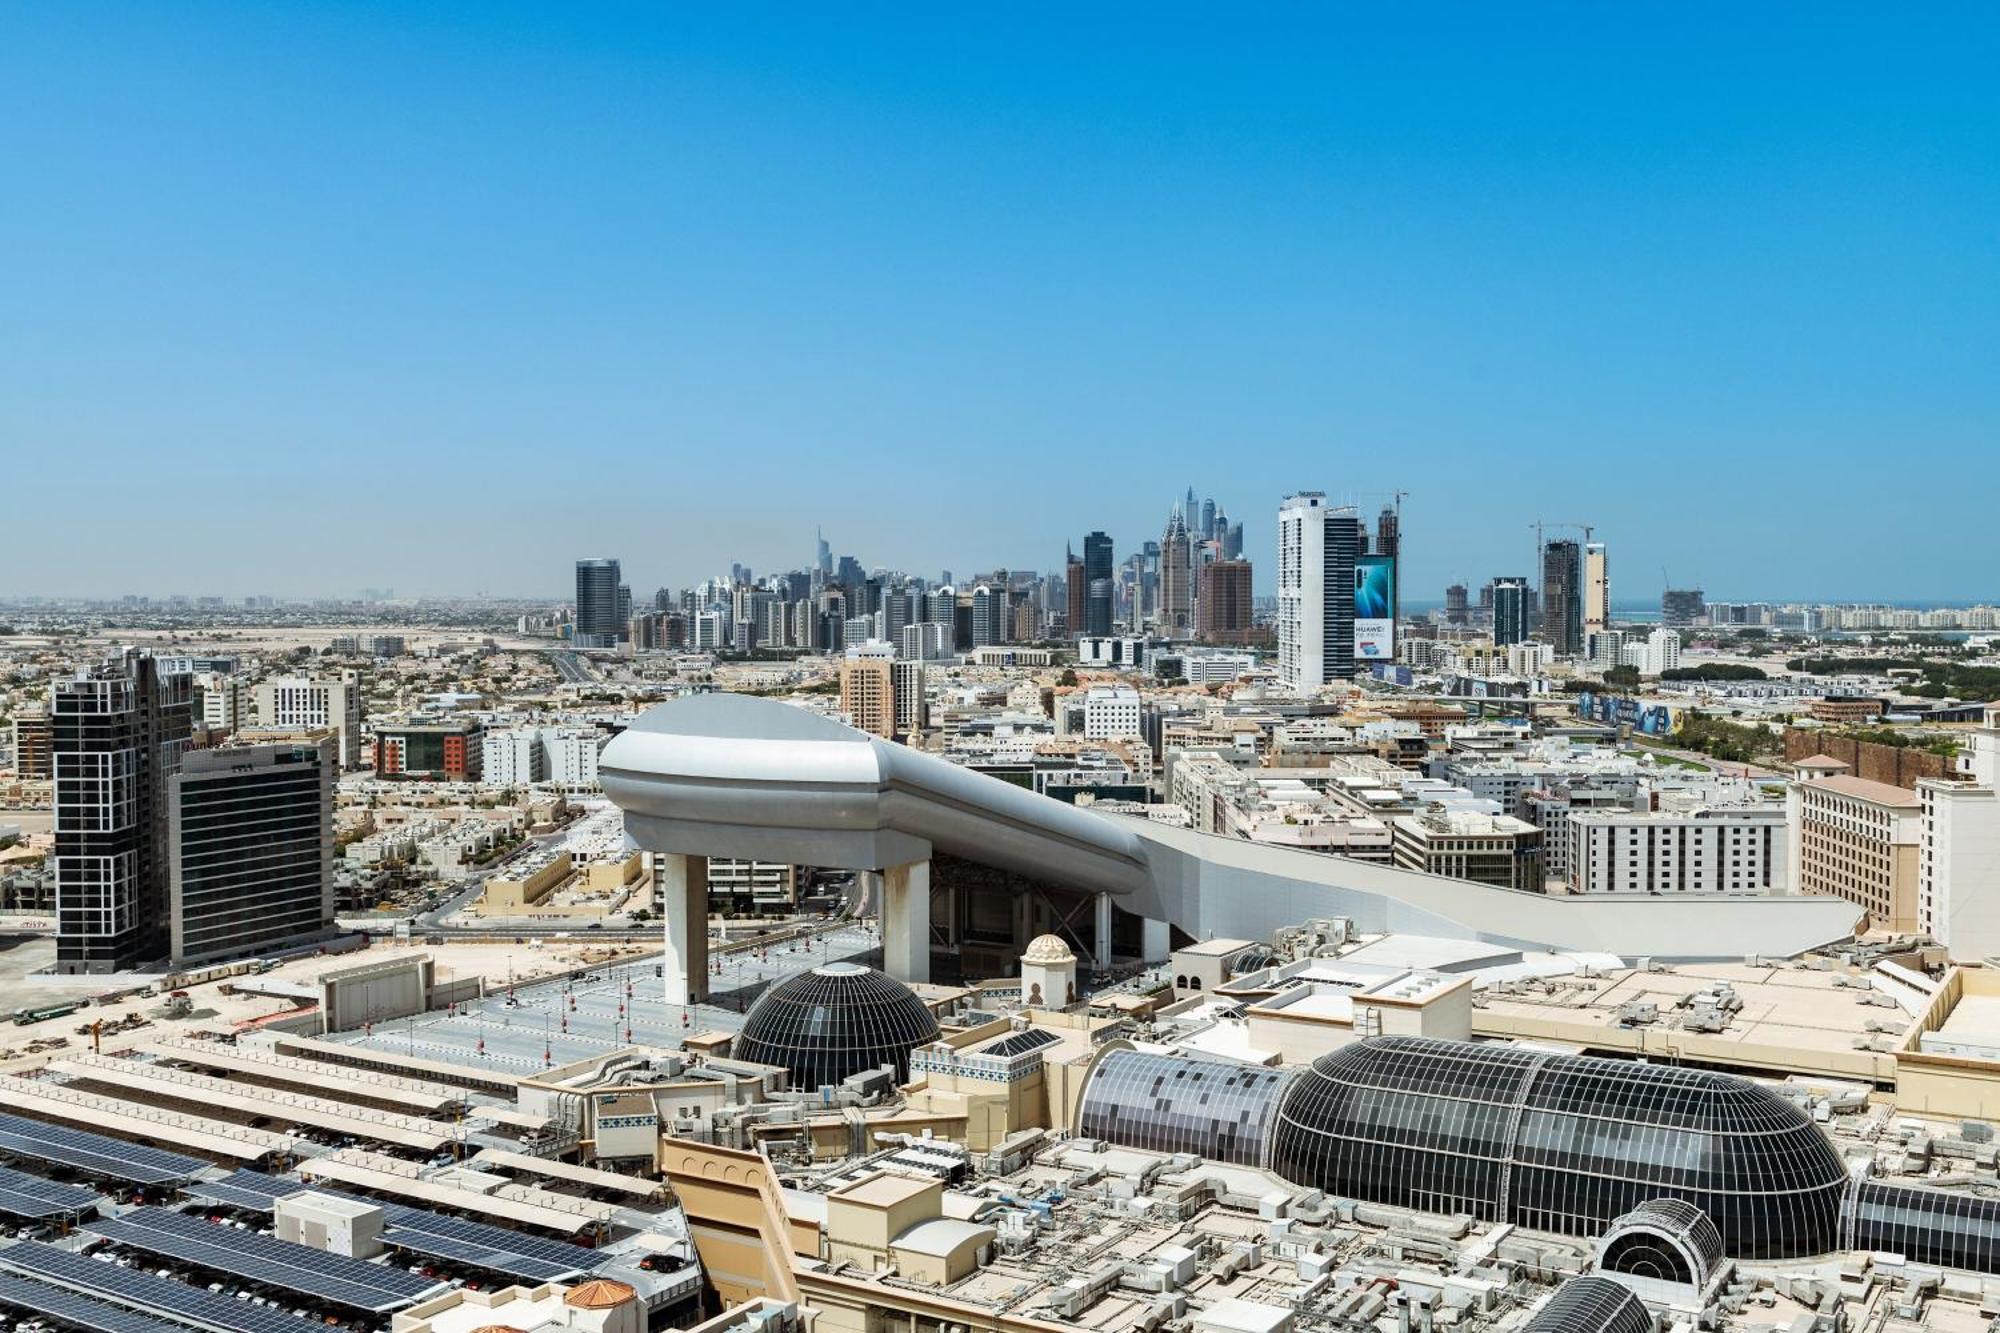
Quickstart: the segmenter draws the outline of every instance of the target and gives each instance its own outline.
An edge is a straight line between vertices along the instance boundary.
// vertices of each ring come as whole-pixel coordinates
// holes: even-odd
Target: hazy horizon
[[[0,11],[0,138],[19,206],[0,212],[1,586],[16,595],[311,595],[390,585],[408,596],[566,594],[576,557],[618,554],[635,590],[809,563],[815,526],[864,563],[921,571],[1059,567],[1064,544],[1102,527],[1125,553],[1158,533],[1183,488],[1209,489],[1237,520],[1268,592],[1279,498],[1309,488],[1373,509],[1404,489],[1405,599],[1532,568],[1532,521],[1590,522],[1612,551],[1613,590],[1700,585],[1741,600],[1811,587],[1819,600],[1990,600],[2000,547],[1987,474],[2000,424],[2000,247],[2000,109],[1990,92],[2000,21],[1989,8],[1521,11],[911,10],[899,18],[767,7],[102,5],[26,1]]]

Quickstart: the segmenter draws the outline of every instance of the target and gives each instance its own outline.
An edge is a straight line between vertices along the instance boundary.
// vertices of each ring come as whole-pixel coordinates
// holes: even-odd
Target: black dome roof
[[[1646,1307],[1630,1289],[1614,1279],[1588,1274],[1566,1280],[1522,1328],[1522,1333],[1651,1333],[1655,1322]]]
[[[796,1088],[817,1088],[884,1065],[894,1065],[899,1082],[908,1078],[910,1050],[940,1037],[936,1018],[910,988],[877,970],[853,963],[837,961],[794,976],[768,989],[751,1007],[732,1048],[735,1057],[788,1068]]]
[[[1747,1259],[1820,1254],[1834,1248],[1847,1176],[1838,1154],[1801,1109],[1770,1088],[1715,1072],[1510,1047],[1412,1037],[1385,1037],[1351,1043],[1319,1059],[1285,1091],[1271,1138],[1271,1167],[1285,1178],[1341,1195],[1438,1212],[1461,1212],[1555,1232],[1599,1232],[1646,1201],[1667,1196],[1692,1203],[1714,1222],[1729,1253]]]

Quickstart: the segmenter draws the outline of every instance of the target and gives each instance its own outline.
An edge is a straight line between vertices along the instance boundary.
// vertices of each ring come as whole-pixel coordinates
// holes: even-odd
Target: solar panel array
[[[119,1306],[102,1302],[65,1289],[14,1275],[0,1274],[0,1307],[55,1318],[64,1324],[95,1333],[190,1333],[186,1325],[169,1322]]]
[[[201,1160],[108,1137],[0,1112],[0,1151],[44,1161],[66,1165],[104,1177],[145,1185],[161,1185],[185,1180],[208,1168]]]
[[[559,1280],[591,1270],[600,1258],[591,1250],[564,1242],[540,1238],[482,1222],[451,1217],[428,1210],[394,1203],[381,1203],[385,1223],[384,1242],[399,1249],[466,1264],[525,1280],[542,1281]],[[219,1181],[203,1181],[190,1186],[187,1192],[196,1197],[254,1211],[271,1212],[278,1198],[307,1189],[336,1198],[357,1199],[351,1195],[242,1169]]]
[[[73,1291],[104,1298],[123,1306],[182,1321],[197,1329],[226,1333],[326,1333],[323,1324],[172,1280],[93,1259],[40,1242],[24,1241],[0,1250],[0,1267]]]
[[[386,1226],[383,1237],[386,1244],[421,1254],[461,1262],[525,1280],[554,1281],[588,1272],[600,1259],[593,1251],[563,1242],[542,1239],[476,1221],[448,1217],[427,1211],[392,1205],[385,1211]]]
[[[98,1201],[97,1193],[89,1188],[50,1181],[0,1165],[0,1213],[22,1218],[39,1219],[80,1213],[95,1207]]]
[[[198,1218],[160,1208],[143,1208],[118,1218],[90,1223],[87,1230],[106,1239],[203,1268],[359,1310],[380,1311],[412,1303],[436,1289],[439,1283],[402,1270],[312,1248],[258,1233],[223,1228]]]
[[[276,1198],[311,1188],[302,1183],[286,1180],[249,1169],[240,1169],[219,1180],[203,1180],[190,1183],[183,1192],[193,1197],[251,1211],[272,1212]]]

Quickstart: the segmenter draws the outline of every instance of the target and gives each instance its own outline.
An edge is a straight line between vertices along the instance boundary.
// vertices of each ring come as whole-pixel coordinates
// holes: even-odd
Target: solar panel
[[[198,1218],[160,1208],[143,1208],[118,1218],[95,1221],[85,1229],[109,1240],[206,1269],[360,1310],[380,1311],[415,1302],[440,1287],[437,1282],[393,1268],[246,1231],[226,1229]]]
[[[87,1188],[50,1181],[0,1165],[0,1212],[20,1218],[39,1219],[80,1213],[96,1206],[98,1199],[96,1192]]]
[[[115,1305],[102,1302],[61,1288],[14,1275],[0,1274],[0,1307],[56,1318],[65,1325],[95,1333],[190,1333],[186,1325],[171,1323]]]
[[[409,1252],[459,1262],[509,1276],[536,1281],[558,1280],[590,1271],[600,1259],[594,1251],[568,1243],[536,1237],[502,1227],[395,1203],[376,1203],[384,1210],[384,1243]],[[370,1202],[339,1191],[304,1184],[245,1169],[217,1181],[194,1182],[184,1192],[197,1198],[264,1213],[273,1212],[277,1198],[306,1190],[336,1198]]]
[[[43,1161],[67,1165],[104,1177],[145,1185],[162,1185],[186,1179],[208,1168],[208,1164],[195,1158],[0,1112],[0,1150]]]
[[[600,1259],[598,1253],[587,1248],[561,1241],[546,1239],[474,1220],[452,1217],[415,1208],[394,1207],[384,1216],[389,1225],[405,1230],[485,1246],[494,1250],[562,1266],[567,1271],[585,1271],[596,1266]]]
[[[504,1246],[447,1232],[430,1225],[424,1229],[389,1227],[382,1232],[383,1243],[420,1255],[451,1261],[536,1283],[548,1283],[588,1273],[598,1257],[580,1245],[561,1245],[575,1254],[556,1259],[522,1252],[536,1240],[494,1227],[504,1238]]]
[[[189,1183],[182,1191],[191,1197],[247,1210],[270,1213],[279,1197],[309,1189],[307,1185],[247,1169],[240,1169],[219,1180],[202,1180]]]
[[[229,1333],[325,1333],[324,1324],[150,1274],[99,1261],[40,1242],[24,1241],[0,1250],[0,1267],[74,1292],[103,1298],[120,1306],[183,1321],[197,1329]]]

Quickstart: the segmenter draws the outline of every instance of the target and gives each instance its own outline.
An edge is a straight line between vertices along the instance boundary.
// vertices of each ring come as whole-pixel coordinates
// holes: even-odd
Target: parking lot
[[[664,1002],[658,955],[593,969],[587,976],[526,985],[444,1012],[434,1012],[333,1037],[387,1052],[485,1066],[513,1073],[528,1073],[637,1044],[673,1050],[690,1031],[736,1031],[749,1004],[771,983],[824,962],[848,959],[872,963],[879,954],[879,940],[867,927],[844,925],[797,943],[716,955],[710,980],[711,1002],[685,1007]]]

